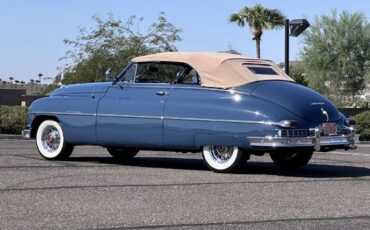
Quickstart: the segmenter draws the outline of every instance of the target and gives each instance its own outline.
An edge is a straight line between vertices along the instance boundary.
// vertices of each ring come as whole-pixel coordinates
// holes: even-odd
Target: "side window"
[[[136,83],[170,83],[174,81],[180,73],[181,74],[185,69],[186,68],[182,65],[174,63],[156,63],[152,62],[154,63],[139,63],[137,67],[137,72],[135,80]]]
[[[193,69],[180,80],[182,81],[178,83],[183,84],[191,84],[196,85],[200,84],[199,80],[199,76],[197,72]]]
[[[137,64],[132,65],[131,67],[126,73],[123,78],[123,81],[126,82],[134,82],[135,76],[136,74]]]

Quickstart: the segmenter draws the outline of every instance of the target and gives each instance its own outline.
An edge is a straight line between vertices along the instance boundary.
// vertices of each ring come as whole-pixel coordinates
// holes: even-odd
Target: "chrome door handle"
[[[160,91],[155,93],[158,95],[163,96],[168,94],[169,93],[164,91]]]

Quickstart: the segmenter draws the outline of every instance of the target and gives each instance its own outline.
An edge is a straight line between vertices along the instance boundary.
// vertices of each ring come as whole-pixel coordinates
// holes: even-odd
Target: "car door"
[[[171,85],[171,90],[165,106],[164,115],[164,129],[163,133],[164,137],[164,144],[168,146],[175,146],[185,148],[192,148],[195,144],[194,136],[202,129],[204,122],[198,118],[207,117],[208,112],[205,109],[207,97],[204,97],[203,89],[199,84],[199,77],[195,70],[192,70],[179,81]]]
[[[241,96],[233,93],[232,91],[220,89],[202,87],[199,82],[199,78],[192,70],[184,79],[177,84],[173,84],[165,105],[163,125],[164,145],[187,149],[193,149],[199,147],[205,143],[209,145],[216,145],[219,143],[230,143],[229,146],[239,145],[241,143],[245,143],[242,138],[245,131],[245,124],[238,123],[248,115],[244,106],[242,105]]]
[[[136,73],[141,68],[136,64],[131,67],[133,70],[128,71],[123,81],[111,86],[108,90],[107,94],[100,100],[97,113],[97,138],[98,142],[108,145],[133,146],[142,146],[144,147],[159,146],[163,144],[163,116],[164,104],[168,95],[170,84],[163,82],[158,78],[155,80],[147,78],[145,83],[143,77]],[[151,71],[156,70],[152,67]]]

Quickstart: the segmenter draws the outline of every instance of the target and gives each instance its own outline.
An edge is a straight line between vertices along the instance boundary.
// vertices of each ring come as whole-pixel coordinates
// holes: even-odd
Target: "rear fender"
[[[247,140],[239,136],[233,135],[227,135],[207,134],[199,134],[195,135],[195,143],[198,149],[199,148],[203,146],[234,146],[242,148],[246,148],[250,145],[249,144]]]

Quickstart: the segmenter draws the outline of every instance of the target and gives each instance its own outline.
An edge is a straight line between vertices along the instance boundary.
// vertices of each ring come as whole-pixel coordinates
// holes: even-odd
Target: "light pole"
[[[285,71],[289,76],[289,36],[293,36],[295,37],[299,36],[302,32],[310,26],[309,22],[305,19],[296,19],[289,21],[291,20],[287,19],[285,21]]]

